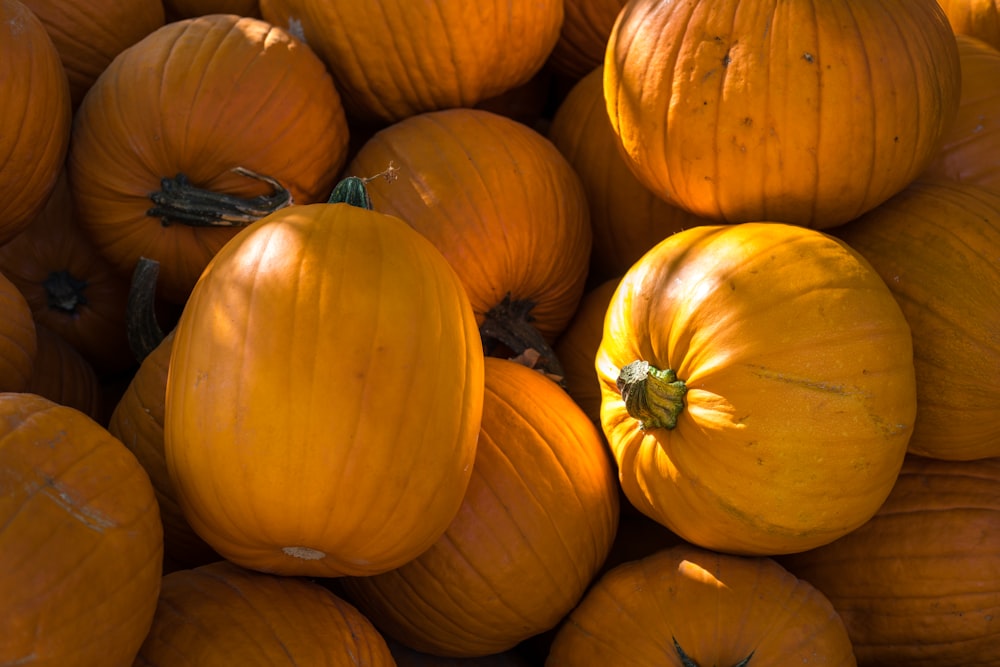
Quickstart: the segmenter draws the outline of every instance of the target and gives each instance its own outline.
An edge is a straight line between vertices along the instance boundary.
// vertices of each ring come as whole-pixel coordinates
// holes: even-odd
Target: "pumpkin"
[[[160,296],[171,303],[183,303],[210,257],[241,228],[279,206],[320,202],[327,196],[346,157],[347,125],[338,93],[321,60],[297,38],[259,19],[216,14],[168,23],[119,54],[96,81],[77,110],[68,161],[69,179],[80,223],[97,248],[123,275],[129,276],[140,256],[161,262]]]
[[[319,584],[301,578],[281,577],[249,571],[225,561],[218,561],[192,569],[176,571],[164,576],[153,624],[135,662],[136,667],[219,667],[233,665],[329,665],[333,667],[396,667],[385,641],[369,621],[350,605]]]
[[[90,363],[67,341],[47,327],[36,324],[37,353],[26,391],[49,399],[56,403],[77,409],[99,423],[105,419],[104,396],[97,374]]]
[[[603,63],[607,42],[616,19],[626,2],[625,0],[565,0],[565,17],[561,27],[559,37],[551,52],[547,61],[548,67],[555,72],[574,80],[581,79]]]
[[[394,641],[390,638],[386,638],[386,642],[398,667],[530,667],[531,663],[527,661],[518,653],[514,651],[506,651],[502,653],[484,656],[460,658],[437,656],[416,651]]]
[[[950,25],[956,34],[967,35],[983,40],[995,48],[1000,49],[1000,6],[996,0],[936,0],[945,12]]]
[[[155,499],[148,477],[130,452],[105,429],[79,411],[30,393],[0,393],[0,618],[4,618],[0,644],[0,664],[71,665],[113,667],[130,667],[152,622],[161,580],[162,534]]]
[[[17,392],[26,390],[30,382],[38,347],[36,327],[27,302],[18,288],[0,272],[0,312],[4,312],[4,317],[0,319],[0,392]]]
[[[900,191],[925,169],[958,108],[960,92],[959,62],[955,38],[936,0],[834,0],[817,4],[809,0],[727,0],[720,2],[637,0],[626,4],[609,38],[603,72],[608,116],[637,178],[666,200],[719,222],[778,221],[823,229],[849,221]]]
[[[452,109],[415,115],[379,131],[362,146],[347,167],[350,174],[375,174],[392,165],[396,179],[376,179],[369,184],[374,209],[401,218],[434,243],[458,273],[469,296],[491,353],[500,343],[519,355],[526,347],[542,351],[555,339],[572,317],[585,288],[592,237],[586,198],[579,176],[549,140],[536,131],[500,115],[477,109]]]
[[[874,667],[909,665],[916,667],[952,667],[999,664],[996,648],[1000,642],[1000,533],[995,529],[1000,518],[1000,458],[955,462],[909,455],[887,500],[871,520],[852,533],[819,548],[781,558],[782,565],[823,592],[844,620],[861,666]]]
[[[828,599],[810,583],[793,575],[771,558],[733,556],[680,544],[616,567],[602,577],[560,627],[545,663],[546,667],[624,665],[639,667],[679,666],[758,667],[796,664],[853,666],[857,664],[844,623]]]
[[[84,0],[21,0],[41,21],[53,42],[67,75],[72,106],[77,108],[85,93],[116,55],[163,25],[165,18],[163,3],[158,0],[133,0],[129,2]]]
[[[719,551],[752,555],[773,555],[804,550],[834,540],[868,521],[889,493],[912,434],[917,404],[911,332],[900,308],[879,274],[854,249],[822,232],[784,223],[761,222],[696,227],[671,235],[644,255],[623,277],[609,305],[596,363],[602,393],[601,422],[618,467],[624,493],[638,509],[694,544]]]
[[[531,0],[513,0],[503,5],[483,4],[474,6],[438,0],[418,5],[407,0],[385,0],[375,3],[340,0],[259,0],[262,18],[301,37],[317,52],[331,70],[351,118],[381,126],[419,113],[454,107],[470,107],[529,81],[542,67],[558,36],[563,17],[563,2],[538,3]]]
[[[340,582],[345,595],[388,636],[413,649],[430,654],[457,657],[487,656],[509,650],[525,639],[551,629],[576,605],[610,551],[618,520],[618,492],[611,463],[595,426],[556,383],[535,370],[509,360],[487,357],[481,433],[471,479],[461,509],[438,541],[411,561],[389,572],[367,577],[351,577]]]
[[[250,226],[219,251],[197,283],[176,325],[167,376],[164,430],[167,467],[181,507],[192,528],[223,557],[246,567],[280,574],[317,576],[370,575],[396,568],[430,547],[443,533],[459,509],[472,472],[483,402],[483,354],[471,304],[455,271],[429,241],[400,219],[365,208],[363,181],[352,176],[337,187],[331,203],[285,207]]]
[[[891,200],[857,220],[835,230],[837,236],[863,255],[883,278],[902,309],[912,331],[919,407],[908,449],[911,453],[938,458],[962,460],[1000,456],[1000,342],[995,335],[1000,328],[1000,270],[996,261],[1000,253],[1000,193],[971,185],[942,180],[915,183]]]
[[[989,188],[1000,189],[1000,162],[996,157],[1000,149],[1000,50],[976,38],[959,34],[956,38],[959,50],[962,73],[962,93],[957,117],[944,136],[941,147],[921,179],[948,178]]]
[[[168,20],[174,21],[211,14],[235,14],[241,16],[260,17],[259,0],[163,0],[163,4]]]
[[[712,222],[665,201],[636,179],[620,150],[619,142],[609,123],[603,97],[603,68],[593,70],[576,83],[559,105],[552,120],[547,135],[580,176],[587,196],[593,239],[589,277],[592,283],[619,277],[644,253],[661,240],[672,233],[688,227]]]
[[[18,0],[0,0],[0,81],[4,82],[4,93],[0,105],[0,127],[5,128],[0,139],[0,246],[25,228],[43,207],[55,184],[67,152],[70,135],[72,109],[67,78],[58,53],[43,24],[27,6]]]

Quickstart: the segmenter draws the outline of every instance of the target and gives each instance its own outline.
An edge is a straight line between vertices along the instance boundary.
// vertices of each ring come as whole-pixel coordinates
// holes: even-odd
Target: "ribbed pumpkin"
[[[173,572],[165,576],[152,626],[135,662],[135,667],[228,667],[234,665],[359,667],[396,667],[384,640],[372,624],[350,605],[319,584],[301,578],[276,576],[248,571],[223,560],[196,568]]]
[[[736,225],[700,226],[671,235],[647,253],[624,275],[610,303],[596,363],[602,394],[601,420],[627,497],[640,510],[694,544],[721,551],[757,555],[791,553],[827,543],[858,527],[872,516],[892,488],[912,432],[917,404],[910,328],[886,284],[860,254],[823,232],[779,223],[744,223]]]
[[[950,24],[956,34],[969,35],[985,41],[995,48],[1000,49],[1000,4],[995,0],[937,0],[938,4],[944,9]]]
[[[80,222],[99,250],[124,275],[130,275],[140,256],[161,262],[160,295],[168,301],[182,303],[212,255],[243,226],[289,201],[301,204],[325,200],[346,157],[347,125],[338,94],[321,60],[295,37],[259,19],[216,14],[168,23],[118,55],[97,80],[77,110],[68,163],[70,181]],[[218,194],[241,199],[220,202]],[[237,168],[249,170],[257,176],[233,172]]]
[[[944,177],[993,189],[1000,190],[1000,116],[1000,50],[976,38],[964,35],[956,35],[962,70],[962,94],[957,117],[944,136],[941,147],[922,178],[937,178]]]
[[[197,283],[176,326],[168,372],[164,424],[167,467],[184,514],[197,533],[222,556],[246,567],[275,573],[317,576],[371,575],[398,567],[433,545],[459,510],[472,471],[483,401],[483,353],[471,305],[456,272],[430,242],[398,218],[350,204],[361,181],[353,177],[338,187],[332,203],[285,207],[251,226],[220,250]]]
[[[4,313],[0,321],[0,392],[11,391],[24,391],[29,384],[38,347],[36,327],[28,304],[20,290],[0,271],[0,312]]]
[[[479,443],[466,498],[446,532],[434,545],[404,566],[380,575],[342,580],[345,595],[387,635],[416,650],[437,655],[460,657],[484,656],[508,650],[529,637],[551,629],[576,605],[608,554],[617,528],[618,492],[612,465],[596,427],[557,384],[542,374],[510,360],[487,358],[485,364],[485,394]]]
[[[59,55],[67,74],[72,105],[76,108],[89,88],[117,54],[162,26],[165,21],[164,6],[160,0],[131,0],[127,3],[116,0],[20,0],[31,9],[44,25]]]
[[[663,200],[636,179],[621,152],[618,140],[609,123],[603,97],[603,68],[597,68],[585,76],[572,88],[556,110],[547,135],[579,174],[587,195],[593,238],[590,280],[597,281],[620,277],[645,252],[669,234],[688,227],[711,222]]]
[[[72,109],[67,78],[58,53],[43,24],[26,5],[18,0],[0,0],[0,79],[3,83],[3,94],[0,100],[0,125],[4,130],[0,135],[0,244],[4,243],[25,228],[43,207],[55,184],[66,154],[70,135]]]
[[[557,631],[545,667],[603,667],[609,665],[628,665],[632,667],[692,666],[743,667],[783,667],[800,664],[851,667],[857,664],[844,623],[826,597],[811,584],[792,575],[771,558],[750,558],[720,554],[687,545],[678,545],[615,568],[600,579]]]
[[[963,462],[924,458],[908,455],[891,494],[875,516],[857,530],[826,546],[780,559],[783,565],[824,592],[843,619],[855,648],[859,664],[865,667],[964,667],[972,665],[994,666],[1000,663],[997,647],[1000,643],[1000,547],[1000,458]]]
[[[626,4],[625,0],[565,0],[564,18],[558,39],[551,52],[547,62],[548,67],[558,73],[573,79],[580,79],[603,63],[607,42],[616,19],[623,6]]]
[[[39,395],[56,403],[77,409],[100,424],[106,418],[104,398],[99,379],[91,364],[67,341],[46,326],[36,324],[37,351],[30,379],[26,391]]]
[[[0,640],[0,664],[9,665],[130,667],[151,624],[161,581],[162,535],[156,503],[148,477],[126,447],[81,412],[29,393],[0,393],[0,618],[4,619]]]
[[[638,178],[660,196],[703,216],[727,222],[778,221],[825,229],[848,221],[897,193],[924,170],[956,111],[960,93],[959,61],[954,36],[936,0],[791,0],[726,0],[708,3],[697,0],[631,0],[619,16],[606,50],[604,89],[609,117]]]
[[[353,0],[260,0],[262,18],[301,36],[325,61],[337,82],[349,114],[365,123],[388,124],[418,113],[454,107],[469,107],[528,81],[540,70],[558,37],[563,18],[563,3],[514,0],[501,4],[487,3],[471,4],[434,0],[417,4],[407,0],[383,0],[379,2],[357,2]]]

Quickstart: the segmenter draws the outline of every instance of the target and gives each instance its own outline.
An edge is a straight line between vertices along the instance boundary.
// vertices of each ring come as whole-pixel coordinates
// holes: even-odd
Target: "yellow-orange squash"
[[[196,285],[176,327],[167,378],[164,431],[167,467],[183,512],[194,530],[222,556],[246,567],[276,573],[320,576],[369,575],[399,567],[431,546],[445,530],[460,507],[472,471],[483,403],[483,354],[472,307],[457,274],[429,241],[398,218],[346,203],[340,202],[285,207],[251,226],[221,249]]]
[[[925,168],[958,107],[960,88],[959,62],[954,35],[936,0],[718,0],[634,0],[625,5],[608,42],[604,71],[604,89],[610,121],[636,174],[654,193],[703,216],[727,222],[777,221],[825,229],[850,220],[901,190]]]
[[[700,226],[671,235],[647,253],[624,275],[610,303],[596,362],[602,393],[601,422],[618,465],[624,493],[638,509],[692,543],[721,551],[759,555],[795,552],[828,542],[858,527],[874,514],[891,489],[912,432],[917,405],[911,329],[885,283],[860,254],[823,232],[779,223],[744,223],[736,225]]]
[[[29,393],[0,393],[0,629],[0,665],[130,667],[152,622],[161,580],[162,534],[155,498],[147,475],[129,451],[105,429],[79,411]]]
[[[937,0],[938,4],[944,9],[950,24],[956,34],[973,36],[986,42],[1000,50],[1000,5],[997,0]]]

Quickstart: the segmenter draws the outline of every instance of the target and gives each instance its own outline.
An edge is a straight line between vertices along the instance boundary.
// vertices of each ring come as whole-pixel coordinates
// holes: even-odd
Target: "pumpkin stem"
[[[158,346],[165,336],[157,320],[155,310],[155,293],[160,265],[158,261],[144,257],[140,257],[134,269],[130,285],[126,309],[127,320],[126,325],[127,339],[131,350],[137,361],[141,361]]]
[[[291,193],[275,179],[237,166],[232,171],[238,174],[263,181],[273,188],[272,194],[248,198],[203,189],[192,185],[184,174],[177,174],[176,178],[161,178],[161,190],[149,195],[155,206],[147,210],[147,216],[160,218],[164,227],[176,222],[196,227],[244,227],[277,210],[292,204]]]
[[[529,314],[535,303],[530,300],[512,300],[509,291],[502,301],[488,311],[479,329],[486,355],[492,355],[501,344],[513,353],[513,359],[538,370],[565,387],[565,374],[561,365],[553,350],[535,326],[531,324],[533,317]]]
[[[677,652],[683,667],[699,667],[697,663],[689,656],[685,652],[674,637],[672,637],[674,647]],[[734,667],[746,667],[755,652],[752,650],[748,656],[733,666]]]
[[[88,285],[86,281],[78,279],[66,270],[52,271],[43,282],[49,308],[51,308],[68,313],[75,313],[78,307],[88,303],[84,291]]]
[[[640,427],[644,430],[659,428],[674,429],[684,406],[684,398],[688,389],[683,380],[679,380],[673,370],[662,370],[652,367],[647,361],[637,360],[622,368],[617,379],[617,385],[625,403],[628,414],[640,422]]]
[[[373,206],[366,185],[370,182],[381,177],[388,182],[394,181],[398,176],[398,168],[390,161],[386,170],[369,177],[348,176],[341,180],[334,188],[327,203],[345,203],[372,211]]]

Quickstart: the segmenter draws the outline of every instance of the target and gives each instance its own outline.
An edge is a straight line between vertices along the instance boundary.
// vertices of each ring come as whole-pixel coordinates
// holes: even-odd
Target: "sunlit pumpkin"
[[[995,48],[1000,49],[1000,5],[997,0],[937,0],[938,4],[944,9],[950,24],[955,33],[975,37],[988,43]]]

